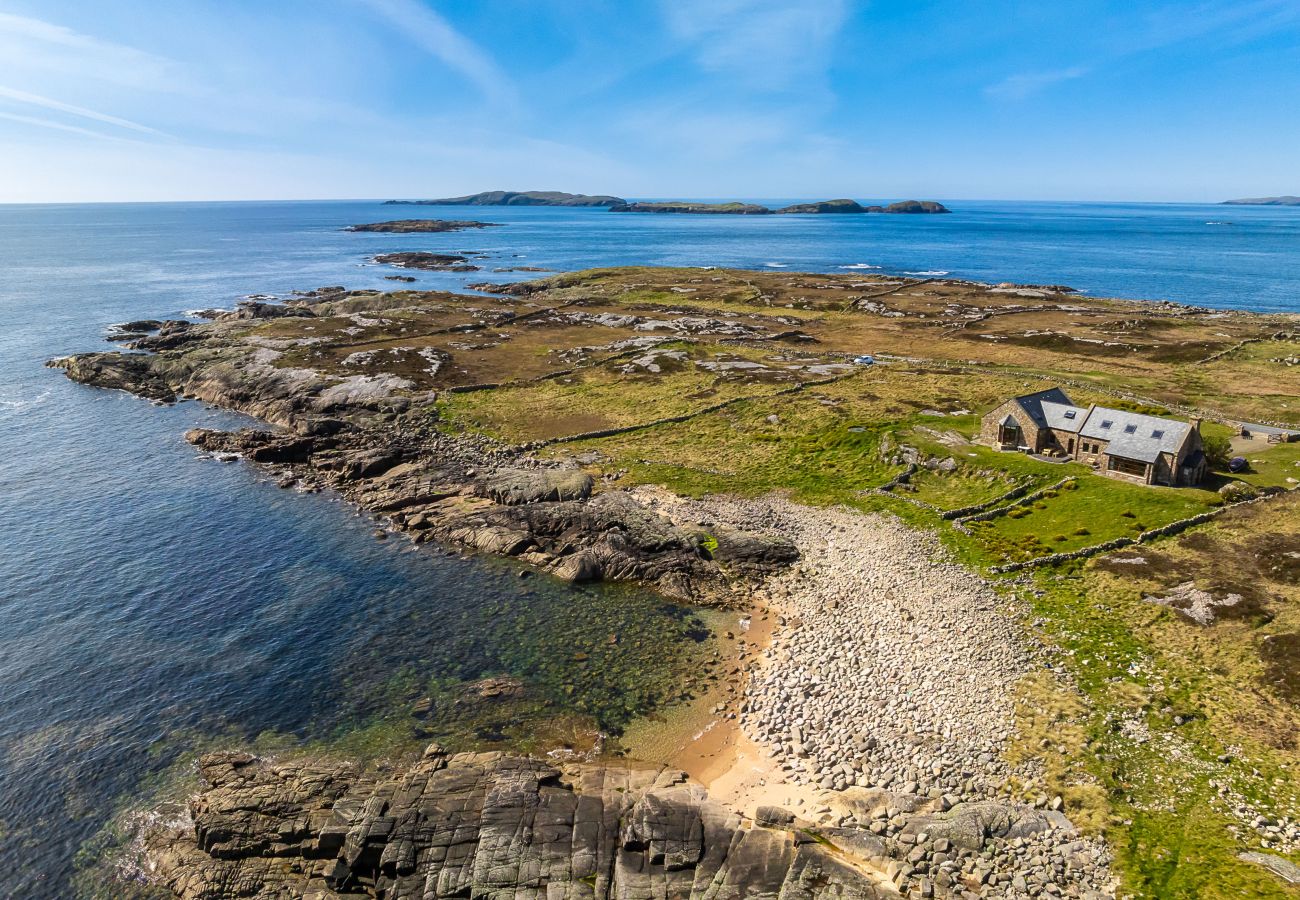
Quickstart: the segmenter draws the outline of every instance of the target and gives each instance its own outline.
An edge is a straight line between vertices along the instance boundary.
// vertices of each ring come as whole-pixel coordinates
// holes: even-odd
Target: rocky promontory
[[[388,200],[386,204],[397,205],[458,205],[481,206],[551,206],[574,207],[605,207],[623,204],[625,200],[614,196],[577,194],[555,191],[489,191],[465,196],[424,200]]]
[[[286,304],[247,302],[205,324],[180,323],[126,341],[131,352],[90,353],[49,361],[77,382],[131,392],[163,404],[187,396],[258,417],[281,430],[193,431],[186,438],[208,454],[243,457],[272,471],[282,484],[310,491],[331,488],[419,542],[435,541],[516,558],[567,581],[634,580],[651,584],[674,597],[722,596],[734,580],[756,577],[788,565],[798,556],[790,542],[772,533],[678,526],[640,505],[625,490],[593,490],[594,480],[572,461],[535,459],[527,450],[468,435],[451,435],[438,428],[437,392],[421,388],[449,364],[452,354],[432,347],[365,350],[341,353],[334,373],[295,364],[287,350],[324,352],[322,332],[337,327],[335,340],[347,345],[368,329],[390,327],[396,314],[429,314],[431,303],[447,303],[454,316],[467,298],[435,293],[402,295],[322,290]],[[512,311],[518,301],[509,300],[477,322],[456,324],[442,330],[462,339],[490,326],[504,327],[529,318]],[[465,258],[423,254],[394,254],[394,264],[411,266],[434,256],[436,266],[459,266]],[[288,319],[301,323],[303,339],[278,338],[273,327]]]
[[[407,219],[355,225],[343,229],[350,232],[389,233],[446,233],[472,229],[500,227],[502,223],[492,223],[469,220],[447,220]]]

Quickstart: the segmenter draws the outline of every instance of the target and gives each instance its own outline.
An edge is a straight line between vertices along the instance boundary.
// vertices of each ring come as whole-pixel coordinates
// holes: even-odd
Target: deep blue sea
[[[103,347],[111,323],[233,304],[240,296],[323,286],[392,287],[366,257],[397,249],[483,250],[485,272],[466,275],[414,273],[422,286],[456,288],[474,280],[519,278],[489,269],[525,265],[564,270],[613,264],[706,265],[897,273],[945,273],[973,279],[1067,284],[1091,293],[1270,311],[1300,311],[1300,209],[1174,205],[954,202],[949,216],[654,216],[579,209],[393,207],[373,202],[0,206],[0,897],[67,897],[77,850],[184,752],[217,740],[240,743],[270,732],[297,740],[329,738],[379,720],[434,680],[443,685],[503,672],[525,678],[558,711],[589,712],[612,724],[654,699],[620,695],[627,682],[556,663],[556,650],[617,628],[648,642],[701,640],[699,624],[689,613],[635,590],[573,590],[538,579],[520,580],[510,566],[415,549],[403,540],[375,541],[373,524],[329,496],[283,492],[247,466],[203,459],[181,439],[187,427],[239,425],[239,418],[190,403],[164,409],[129,396],[74,385],[42,364],[48,357]],[[437,216],[503,222],[508,227],[443,235],[351,234],[339,230],[348,223]]]

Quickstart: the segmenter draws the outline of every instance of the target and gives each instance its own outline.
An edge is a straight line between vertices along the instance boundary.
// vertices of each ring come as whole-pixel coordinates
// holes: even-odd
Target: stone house
[[[1199,484],[1205,477],[1207,464],[1197,419],[1188,422],[1092,405],[1086,408],[1075,405],[1059,387],[1007,400],[983,418],[979,441],[996,449],[1070,458],[1091,465],[1105,475],[1138,483],[1178,486]]]

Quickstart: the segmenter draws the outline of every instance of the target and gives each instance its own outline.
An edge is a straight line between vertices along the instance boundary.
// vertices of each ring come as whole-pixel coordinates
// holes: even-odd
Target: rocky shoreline
[[[241,896],[310,898],[490,896],[569,897],[1112,897],[1108,850],[1075,829],[1056,798],[1017,799],[1038,775],[1031,766],[1010,767],[1002,757],[1014,726],[1010,698],[1013,684],[1030,667],[1032,654],[1010,611],[974,574],[944,561],[932,539],[889,519],[801,507],[784,501],[684,501],[659,490],[640,490],[636,500],[670,519],[736,527],[765,520],[792,537],[802,556],[797,566],[764,581],[757,595],[780,616],[772,642],[747,669],[742,697],[714,709],[721,721],[739,725],[748,748],[708,788],[668,765],[528,758],[498,753],[449,754],[435,744],[414,764],[379,769],[322,759],[274,762],[239,753],[209,754],[199,765],[205,787],[179,816],[143,835],[144,871],[183,900],[224,900]]]
[[[49,362],[75,380],[168,403],[185,396],[262,418],[279,429],[193,430],[186,438],[206,454],[242,457],[274,474],[282,488],[330,489],[416,542],[434,541],[509,557],[568,581],[625,580],[646,583],[677,599],[751,607],[756,601],[781,618],[766,650],[740,643],[735,699],[715,708],[718,726],[736,728],[745,750],[706,788],[672,769],[610,760],[560,763],[500,754],[449,754],[435,746],[413,765],[377,770],[323,760],[278,763],[230,753],[205,757],[199,771],[206,784],[179,825],[155,825],[143,838],[149,877],[182,898],[530,896],[563,897],[1112,897],[1108,850],[1073,827],[1061,798],[1040,793],[1040,772],[1005,759],[1014,729],[1013,686],[1035,666],[1035,653],[1011,608],[974,574],[945,559],[935,540],[885,518],[802,507],[778,499],[687,501],[654,489],[620,490],[615,479],[597,481],[573,458],[548,458],[468,432],[452,434],[438,428],[437,393],[399,374],[327,375],[285,356],[301,346],[262,326],[343,316],[360,332],[413,303],[472,304],[474,298],[428,293],[416,297],[323,289],[283,304],[251,300],[200,325],[182,321],[132,323],[117,336],[131,352],[90,353]],[[554,307],[514,308],[505,315],[478,310],[476,322],[448,327],[457,338],[557,313]],[[436,371],[446,360],[430,351],[411,364]],[[693,328],[726,326],[693,315]]]

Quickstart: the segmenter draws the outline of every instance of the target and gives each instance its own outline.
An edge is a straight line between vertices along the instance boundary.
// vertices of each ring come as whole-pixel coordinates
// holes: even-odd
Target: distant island
[[[590,195],[551,191],[489,191],[458,197],[424,200],[390,200],[385,203],[392,205],[457,205],[480,206],[551,206],[574,207],[609,207],[627,204],[622,198],[606,195]]]
[[[704,203],[685,201],[657,202],[634,202],[611,206],[610,211],[619,212],[755,215],[790,214],[861,214],[876,213],[899,214],[937,214],[950,213],[949,209],[934,201],[923,201],[911,200],[892,203],[886,206],[873,205],[865,206],[851,199],[837,199],[795,205],[774,209],[760,205],[737,202],[717,203]]]
[[[1254,198],[1247,198],[1223,201],[1221,205],[1266,206],[1300,206],[1300,196],[1284,195],[1285,196]]]
[[[500,227],[502,223],[492,223],[466,220],[462,221],[448,220],[408,219],[348,226],[344,231],[355,232],[394,233],[443,233],[492,227]]]
[[[609,195],[590,195],[551,191],[489,191],[460,197],[420,200],[387,200],[388,205],[530,206],[605,207],[614,212],[633,212],[695,214],[765,215],[774,214],[859,214],[876,213],[899,214],[933,214],[950,213],[949,209],[934,201],[907,200],[884,205],[863,205],[852,199],[837,199],[799,204],[773,209],[760,205],[736,201],[720,203],[684,201],[651,202],[629,201]],[[382,231],[378,226],[354,226],[351,230]],[[468,227],[482,227],[485,223],[456,223]],[[412,228],[404,230],[426,230]]]

